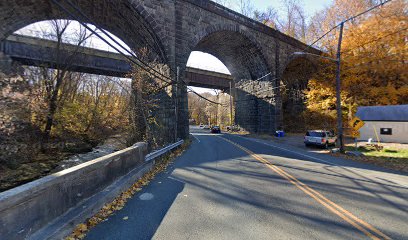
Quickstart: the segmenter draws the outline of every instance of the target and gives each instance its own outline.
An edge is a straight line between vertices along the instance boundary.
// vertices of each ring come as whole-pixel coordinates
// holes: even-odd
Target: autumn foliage
[[[393,1],[376,10],[359,18],[354,19],[345,26],[344,35],[342,45],[341,90],[343,113],[344,120],[351,118],[358,106],[373,105],[395,105],[408,103],[408,75],[407,60],[408,55],[407,47],[408,18],[405,1]],[[321,127],[333,124],[336,117],[335,78],[335,65],[329,61],[321,61],[320,71],[309,81],[308,88],[305,92],[307,111],[303,114],[309,116],[309,121],[313,127]],[[336,10],[345,19],[370,6],[370,4],[352,4],[360,1],[345,1],[337,0],[331,6],[319,14],[329,15]],[[331,35],[323,39],[319,44],[322,49],[333,56],[337,48],[338,32],[334,31]],[[328,19],[316,17],[312,19],[323,21],[320,26],[326,26]],[[340,11],[342,6],[351,6],[349,11]]]

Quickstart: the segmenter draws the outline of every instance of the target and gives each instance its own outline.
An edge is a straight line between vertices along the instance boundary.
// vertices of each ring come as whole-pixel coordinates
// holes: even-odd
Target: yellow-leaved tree
[[[408,19],[407,4],[402,0],[395,0],[359,18],[354,19],[345,26],[342,47],[342,58],[341,77],[342,87],[341,91],[343,116],[344,120],[351,118],[358,106],[377,105],[387,105],[408,104],[408,69],[407,65],[408,53]],[[327,61],[322,61],[320,71],[309,81],[308,88],[305,92],[307,112],[308,116],[312,116],[310,123],[315,128],[316,124],[333,126],[336,115],[335,65]],[[334,54],[337,48],[338,32],[334,32],[320,43],[320,47],[330,54]],[[362,2],[367,2],[362,0],[347,1],[343,0],[336,0],[332,6],[325,10],[328,15],[342,5],[365,6]],[[360,11],[360,7],[356,7],[354,12],[349,12],[343,16],[343,20]],[[312,120],[318,117],[325,120],[316,121]],[[321,21],[326,19],[315,17]],[[329,24],[326,22],[321,24],[323,26]]]

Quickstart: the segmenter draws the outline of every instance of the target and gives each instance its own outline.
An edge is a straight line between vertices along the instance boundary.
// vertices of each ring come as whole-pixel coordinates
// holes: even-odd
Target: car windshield
[[[309,131],[309,136],[314,137],[324,137],[327,135],[323,132],[319,132],[311,131],[310,133]]]

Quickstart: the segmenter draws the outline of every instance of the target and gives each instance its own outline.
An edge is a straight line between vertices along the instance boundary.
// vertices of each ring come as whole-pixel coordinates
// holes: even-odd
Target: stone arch
[[[158,22],[154,12],[149,7],[147,2],[153,2],[155,1],[129,0],[69,0],[76,6],[92,21],[82,18],[74,18],[65,13],[56,5],[50,0],[11,0],[4,4],[0,3],[0,42],[16,31],[33,23],[47,20],[62,19],[80,20],[94,25],[108,31],[120,39],[130,47],[136,51],[142,47],[148,46],[152,46],[154,53],[150,56],[165,65],[172,67],[174,55],[173,46],[168,45],[172,43],[166,37],[165,28]],[[175,112],[172,107],[172,95],[168,94],[167,89],[160,92],[160,107],[155,114],[160,115],[160,125],[164,130],[160,133],[163,141],[172,141],[174,134],[174,122],[169,116]],[[12,62],[10,58],[4,56],[8,64],[2,64],[2,59],[3,55],[0,49],[0,78],[10,78],[10,75],[21,75],[21,73],[16,73],[14,68],[8,71],[9,66]],[[74,10],[67,3],[67,1],[60,1],[68,9]],[[173,111],[167,111],[171,108]]]
[[[281,92],[283,122],[283,128],[287,131],[294,132],[305,131],[305,121],[301,113],[306,109],[305,102],[306,99],[304,93],[308,86],[308,81],[312,78],[314,73],[318,70],[318,64],[319,60],[318,57],[305,55],[303,56],[293,56],[288,58],[281,72],[281,85],[283,86]]]
[[[195,34],[195,37],[190,40],[189,45],[189,50],[185,57],[187,60],[191,51],[200,51],[208,53],[219,59],[229,70],[233,78],[233,95],[235,110],[235,123],[241,126],[242,128],[251,132],[271,132],[275,127],[275,117],[274,92],[273,87],[275,83],[273,80],[275,75],[271,68],[272,67],[265,56],[261,46],[254,35],[253,37],[245,27],[238,25],[219,24],[209,26]],[[267,93],[265,89],[271,89]]]
[[[227,67],[230,71],[236,82],[243,80],[255,80],[271,72],[267,61],[262,52],[261,46],[258,42],[255,37],[250,34],[238,25],[215,24],[207,27],[196,34],[189,42],[189,50],[186,54],[186,63],[191,51],[199,51],[206,52],[220,59]]]
[[[99,1],[79,0],[71,0],[82,12],[92,20],[92,22],[79,18],[82,21],[93,24],[110,32],[118,37],[133,49],[138,49],[141,47],[148,46],[156,52],[160,61],[167,62],[169,58],[169,54],[165,51],[164,40],[164,34],[151,14],[144,9],[142,2],[127,0],[115,1],[103,0]],[[4,39],[15,31],[35,22],[54,19],[73,19],[49,0],[11,0],[4,4],[0,5],[0,41]],[[67,5],[66,9],[73,9]]]
[[[307,62],[311,64],[315,69],[318,69],[318,65],[319,65],[321,60],[318,56],[310,55],[311,54],[298,55],[293,53],[289,53],[282,63],[281,67],[279,70],[279,76],[283,76],[285,72],[287,72],[289,66],[293,65],[294,64],[302,62],[306,63]]]

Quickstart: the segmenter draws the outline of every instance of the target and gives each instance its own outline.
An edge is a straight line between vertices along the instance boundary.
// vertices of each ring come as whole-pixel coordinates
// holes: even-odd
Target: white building
[[[356,115],[358,117],[366,123],[360,130],[360,138],[357,140],[366,141],[371,138],[377,143],[377,136],[381,142],[408,143],[408,105],[396,105],[392,106],[376,106],[358,107]]]

